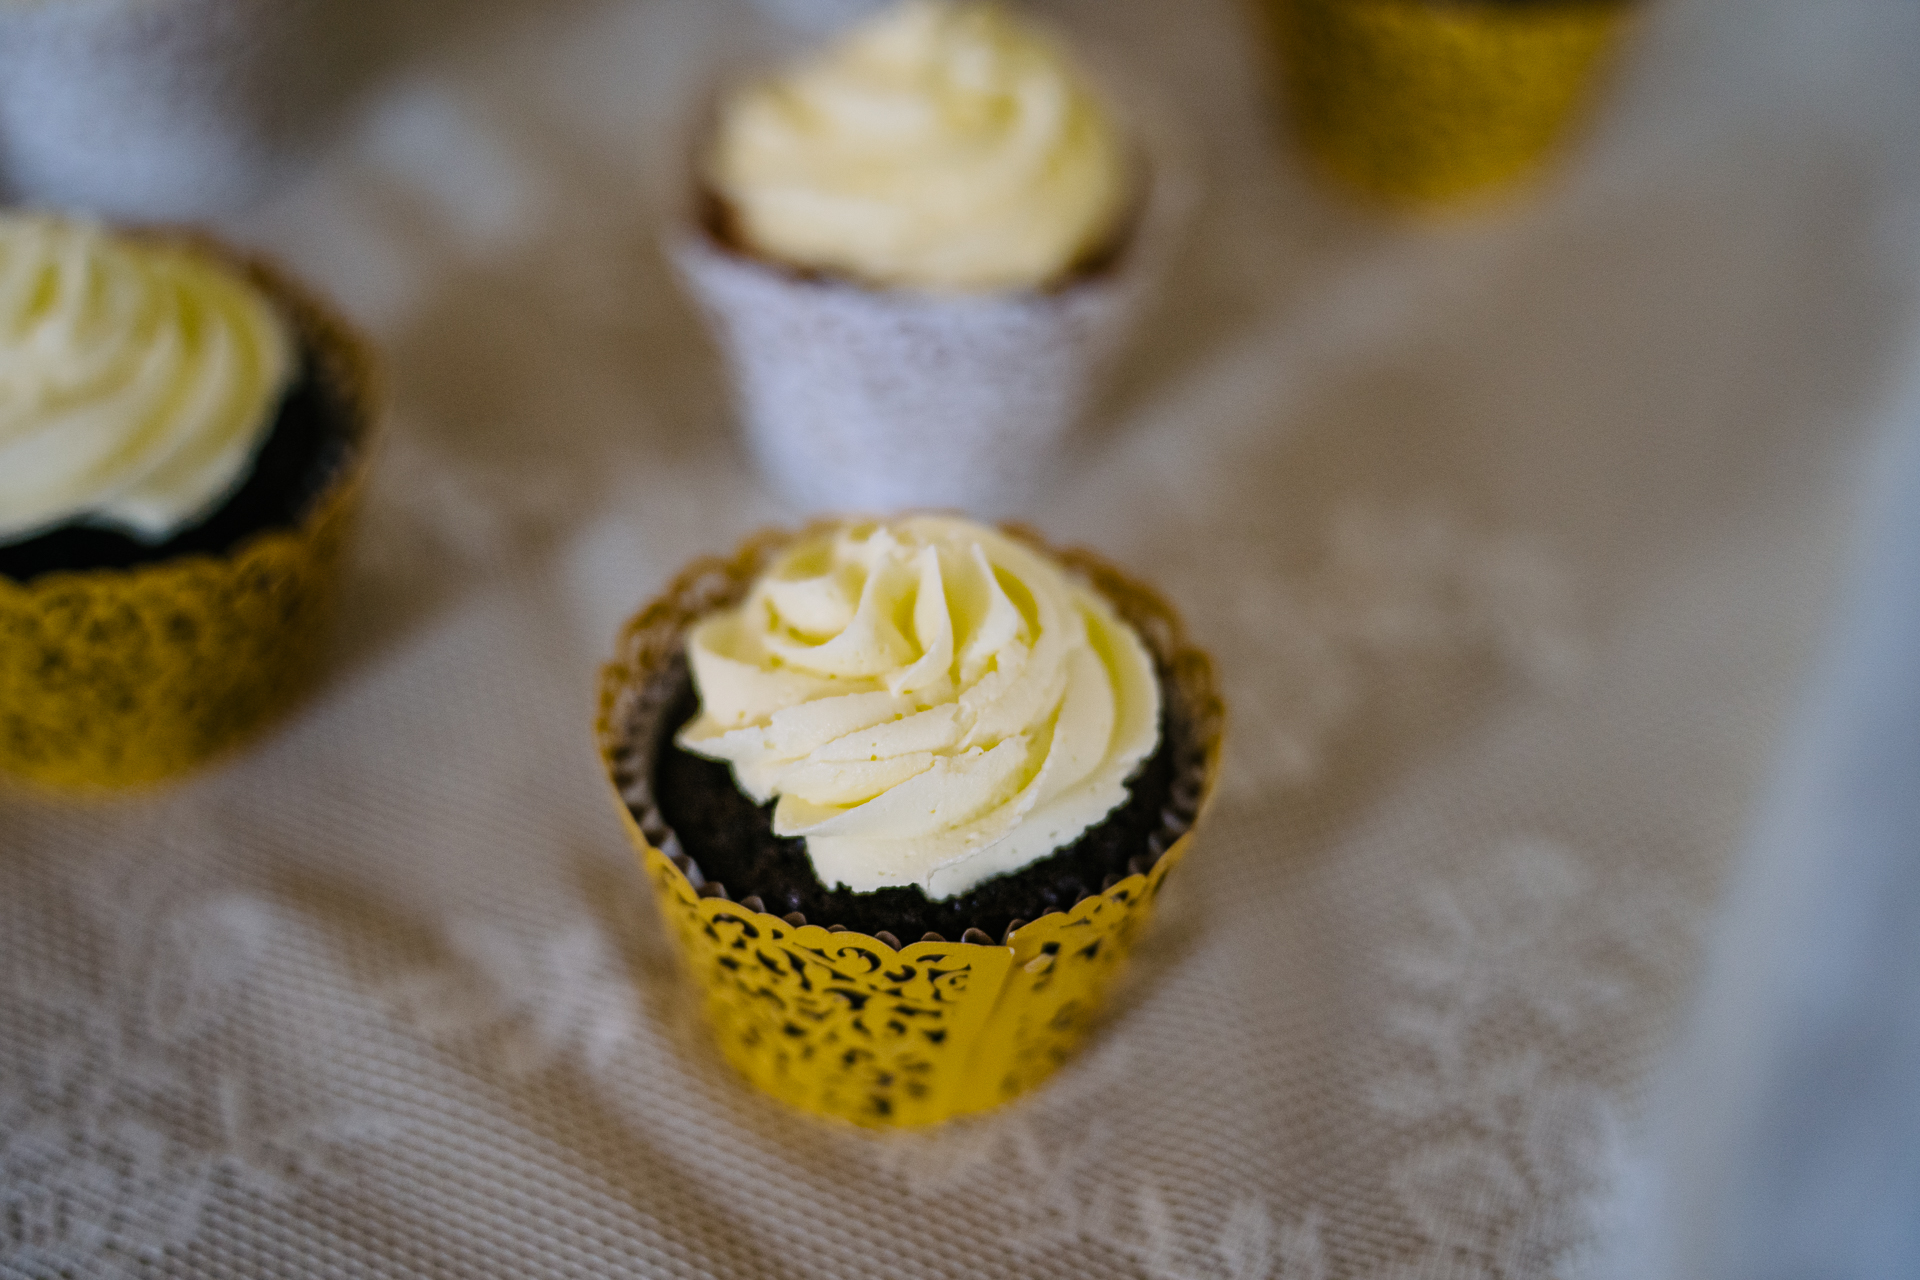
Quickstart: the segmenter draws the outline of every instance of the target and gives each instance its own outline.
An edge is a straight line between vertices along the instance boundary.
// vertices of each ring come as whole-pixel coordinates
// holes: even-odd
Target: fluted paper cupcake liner
[[[19,201],[135,219],[195,218],[231,210],[254,199],[280,174],[303,147],[335,67],[319,0],[29,0],[0,4],[0,187]]]
[[[1295,129],[1310,156],[1337,177],[1377,198],[1415,204],[1442,202],[1504,187],[1541,168],[1575,127],[1638,3],[1634,0],[1540,0],[1507,4],[1492,0],[1260,0],[1271,22]]]
[[[661,723],[684,674],[684,637],[700,617],[743,599],[752,581],[795,535],[775,532],[750,539],[733,558],[697,561],[628,624],[602,681],[597,738],[625,825],[725,1058],[753,1085],[803,1111],[871,1126],[919,1126],[998,1106],[1040,1083],[1072,1055],[1150,915],[1164,879],[1186,854],[1217,774],[1224,716],[1209,658],[1188,643],[1176,614],[1157,595],[1086,551],[1051,551],[1027,530],[1010,529],[1096,587],[1142,635],[1188,728],[1188,758],[1176,761],[1177,778],[1196,792],[1192,816],[1151,839],[1135,871],[1066,910],[1012,928],[1002,943],[923,941],[900,947],[877,937],[788,920],[714,894],[665,823],[651,793],[657,747],[672,727]]]
[[[128,568],[51,572],[21,583],[0,576],[0,772],[44,786],[81,791],[141,786],[181,774],[240,744],[304,693],[316,671],[339,581],[342,553],[364,472],[376,413],[372,362],[359,340],[329,310],[264,262],[237,257],[194,237],[187,237],[234,262],[289,315],[308,357],[348,418],[348,453],[296,527],[259,531],[219,555],[188,555]]]
[[[1016,513],[1041,491],[1151,295],[1193,200],[1192,181],[1165,129],[1146,130],[1143,192],[1123,241],[1105,260],[1054,288],[965,295],[877,287],[794,271],[723,244],[695,217],[669,236],[668,252],[686,286],[708,316],[721,348],[748,443],[767,482],[804,510],[955,508],[989,516]]]

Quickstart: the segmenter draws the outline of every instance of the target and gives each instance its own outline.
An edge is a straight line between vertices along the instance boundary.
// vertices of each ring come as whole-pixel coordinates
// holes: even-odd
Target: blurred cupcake
[[[1158,597],[1085,552],[1052,553],[1023,531],[1001,532],[954,516],[832,523],[751,540],[733,560],[698,562],[629,625],[602,682],[600,741],[627,823],[728,1058],[750,1081],[801,1109],[867,1124],[923,1124],[995,1106],[1043,1080],[1075,1047],[1188,839],[1214,777],[1223,716],[1208,659],[1185,643],[1177,618]]]
[[[0,213],[0,771],[52,786],[90,789],[152,782],[186,770],[238,742],[287,704],[311,676],[337,581],[340,552],[373,417],[368,360],[357,340],[325,309],[279,274],[194,236],[160,232],[118,233],[52,216]]]
[[[750,443],[768,480],[803,507],[874,509],[930,505],[996,512],[1017,508],[1042,481],[1140,307],[1180,200],[1164,148],[1122,118],[1055,39],[997,7],[908,0],[778,76],[728,95],[700,148],[700,218],[671,244],[681,274],[712,320],[728,363]]]
[[[1259,0],[1272,27],[1293,124],[1308,154],[1328,172],[1371,195],[1395,202],[1432,204],[1494,190],[1536,171],[1564,140],[1586,107],[1638,0]]]
[[[0,0],[0,186],[18,200],[132,218],[192,218],[231,210],[259,196],[303,148],[336,68],[320,0]]]

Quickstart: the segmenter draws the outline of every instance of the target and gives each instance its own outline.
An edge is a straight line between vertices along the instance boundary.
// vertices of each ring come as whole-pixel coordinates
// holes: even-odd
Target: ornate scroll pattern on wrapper
[[[1294,125],[1313,158],[1344,180],[1377,197],[1406,202],[1444,201],[1508,183],[1535,169],[1561,139],[1587,99],[1593,81],[1636,7],[1632,0],[1581,0],[1526,5],[1427,3],[1417,0],[1264,0],[1280,48]]]
[[[865,935],[788,922],[722,898],[701,896],[693,867],[651,807],[649,775],[668,683],[657,678],[679,660],[683,634],[699,616],[737,601],[790,534],[751,538],[731,561],[697,562],[630,624],[603,679],[599,737],[629,832],[656,890],[657,902],[705,999],[707,1014],[723,1054],[748,1080],[799,1109],[870,1125],[921,1125],[994,1107],[1041,1082],[1072,1054],[1150,912],[1164,878],[1185,854],[1191,831],[1168,844],[1150,869],[1015,931],[1005,946],[923,941],[896,949]],[[1223,713],[1206,656],[1185,644],[1177,617],[1158,598],[1088,553],[1051,551],[1025,530],[1011,530],[1084,577],[1112,602],[1166,668],[1194,723],[1208,788],[1217,772]]]
[[[357,506],[376,403],[369,358],[327,310],[262,263],[242,262],[253,281],[290,311],[301,337],[353,421],[349,456],[298,527],[258,533],[225,555],[183,557],[128,569],[51,573],[23,585],[0,577],[0,770],[45,786],[79,790],[147,785],[184,772],[237,745],[298,699],[315,675],[339,581],[342,551]]]

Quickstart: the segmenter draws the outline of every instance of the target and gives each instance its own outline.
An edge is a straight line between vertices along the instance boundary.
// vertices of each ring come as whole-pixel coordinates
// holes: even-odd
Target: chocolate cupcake
[[[869,1124],[921,1124],[996,1105],[1040,1081],[1072,1051],[1171,868],[1183,854],[1216,769],[1222,714],[1208,659],[1185,643],[1177,619],[1157,597],[1084,552],[1052,553],[1023,530],[997,531],[953,516],[831,523],[751,540],[733,560],[697,563],[628,627],[602,685],[600,746],[634,838],[704,996],[724,1053],[751,1081],[804,1109]]]
[[[798,65],[725,95],[697,147],[693,214],[671,239],[670,253],[689,290],[709,316],[726,360],[748,439],[767,481],[801,507],[862,510],[941,505],[991,514],[1019,509],[1040,487],[1143,306],[1187,201],[1173,146],[1110,97],[1055,36],[999,7],[912,0],[888,9]]]
[[[338,578],[340,552],[367,450],[374,409],[367,354],[344,324],[279,272],[190,233],[110,230],[40,214],[0,214],[0,771],[64,787],[117,787],[155,781],[192,767],[243,739],[294,698],[312,675]]]
[[[1577,123],[1640,0],[1258,0],[1275,40],[1291,122],[1305,151],[1319,167],[1366,194],[1395,203],[1429,205],[1495,191],[1538,171]]]

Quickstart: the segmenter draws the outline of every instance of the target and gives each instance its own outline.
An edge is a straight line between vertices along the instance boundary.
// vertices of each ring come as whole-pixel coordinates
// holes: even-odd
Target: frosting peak
[[[1043,34],[993,5],[906,0],[782,76],[739,93],[723,107],[707,177],[735,214],[753,247],[794,266],[838,271],[881,285],[957,290],[1034,287],[1056,279],[1112,236],[1127,197],[1126,150],[1111,116],[1063,51]]]
[[[76,519],[113,527],[155,543],[206,515],[239,481],[268,429],[295,363],[287,327],[261,293],[221,262],[184,246],[130,240],[92,226],[37,214],[0,213],[0,541],[12,541]]]
[[[788,550],[755,585],[743,605],[706,619],[687,645],[702,712],[677,739],[688,750],[731,763],[739,787],[760,804],[776,798],[774,831],[804,838],[821,883],[864,891],[916,884],[937,901],[1063,848],[1125,800],[1127,779],[1158,743],[1159,689],[1146,648],[1097,593],[1069,579],[1058,566],[994,530],[958,518],[926,516],[844,525],[808,537]]]

